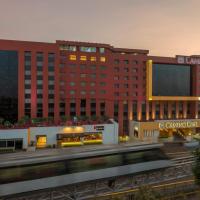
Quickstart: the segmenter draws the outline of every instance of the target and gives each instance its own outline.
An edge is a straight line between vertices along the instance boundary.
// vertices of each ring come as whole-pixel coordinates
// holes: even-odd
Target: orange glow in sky
[[[87,41],[92,42],[107,43],[117,47],[121,47],[145,49],[149,49],[151,55],[175,56],[177,54],[189,55],[200,54],[200,0],[0,0],[0,39],[11,39],[36,41],[55,42],[55,40],[64,40]]]

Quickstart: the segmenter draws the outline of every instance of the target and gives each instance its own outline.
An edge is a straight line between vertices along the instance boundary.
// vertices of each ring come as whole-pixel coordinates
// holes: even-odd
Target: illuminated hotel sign
[[[200,57],[186,56],[176,56],[177,60],[178,63],[181,64],[198,65],[200,65]]]
[[[166,129],[181,128],[193,128],[198,127],[198,122],[196,121],[170,121],[168,122],[160,122],[159,124],[159,128],[162,129]]]

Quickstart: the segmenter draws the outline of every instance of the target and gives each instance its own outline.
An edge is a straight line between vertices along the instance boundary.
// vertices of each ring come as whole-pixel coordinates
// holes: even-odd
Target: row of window
[[[136,92],[132,92],[131,94],[128,92],[121,93],[117,92],[114,92],[114,96],[116,97],[123,96],[127,96],[125,97],[130,96],[137,97],[138,95],[138,93]],[[75,90],[70,90],[69,93],[70,95],[74,95],[78,92]],[[89,94],[94,95],[96,94],[96,91],[95,90],[91,90],[90,92],[89,90]],[[86,95],[87,93],[87,91],[83,90],[81,90],[80,93],[82,95]],[[101,90],[100,89],[99,94],[106,94],[106,90]],[[62,95],[66,94],[65,93],[65,92],[61,90],[60,93]]]
[[[74,45],[69,45],[63,44],[59,46],[59,49],[63,51],[72,51],[74,52],[78,50],[79,49],[80,52],[95,53],[97,52],[97,48],[95,47],[81,46],[78,48],[78,47]],[[105,48],[100,47],[99,49],[99,53],[103,54],[104,52],[105,54]]]
[[[60,64],[60,66],[61,68],[66,66],[67,67],[71,69],[81,68],[79,69],[84,70],[89,69],[93,70],[96,70],[97,68],[97,67],[101,70],[106,70],[107,68],[107,66],[101,65],[99,67],[95,65],[92,65],[88,66],[84,64],[79,65],[79,66],[75,64],[67,64],[69,65],[64,64]]]
[[[87,84],[87,82],[83,81],[81,81],[80,84],[80,86],[86,86]],[[69,82],[69,85],[72,86],[76,86],[76,82]],[[99,85],[102,86],[106,86],[106,82],[100,82]],[[94,82],[90,82],[90,86],[94,86],[97,84]],[[60,85],[64,85],[64,82],[61,82]]]
[[[97,61],[97,58],[95,56],[91,56],[89,59],[87,56],[80,56],[79,59],[81,61],[93,61],[91,62],[96,61]],[[73,61],[77,60],[77,56],[75,55],[69,55],[69,60]],[[99,60],[101,62],[106,62],[106,58],[104,57],[100,57]]]
[[[127,59],[122,61],[118,59],[114,59],[114,64],[121,64],[119,63],[128,64],[132,64],[137,65],[139,62],[137,60],[133,60],[131,61]],[[146,61],[142,62],[145,64],[146,64]]]
[[[70,89],[69,94],[72,95],[76,94],[76,90],[71,90]],[[87,93],[87,91],[83,90],[81,90],[80,93],[82,95],[86,95]],[[94,95],[97,93],[95,92],[97,91],[93,90],[89,92],[89,94]],[[106,94],[106,91],[105,90],[101,90],[100,89],[99,94]],[[60,91],[60,95],[61,93],[63,96],[64,92],[65,91]]]

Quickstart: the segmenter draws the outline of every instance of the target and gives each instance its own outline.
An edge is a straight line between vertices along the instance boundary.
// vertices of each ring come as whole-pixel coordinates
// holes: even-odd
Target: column
[[[76,101],[76,116],[78,116],[79,118],[80,114],[80,99],[76,98],[75,103]]]
[[[36,59],[35,52],[31,52],[31,118],[36,118],[37,106],[37,77],[36,73],[37,75],[36,66]]]
[[[186,119],[187,117],[187,102],[185,100],[183,103],[183,118]]]
[[[24,108],[25,110],[25,96],[24,79],[25,79],[24,74],[25,70],[24,69],[24,53],[23,51],[19,51],[19,65],[18,74],[19,72],[18,79],[18,86],[19,84],[18,91],[18,120],[22,118],[23,117],[24,117],[25,112]]]
[[[48,53],[44,53],[44,57],[43,70],[43,117],[46,118],[48,117]]]
[[[54,74],[55,72],[54,77],[54,81],[55,79],[54,86],[54,119],[55,123],[58,123],[60,114],[59,110],[60,106],[60,91],[59,93],[60,88],[58,87],[60,87],[59,82],[60,82],[59,78],[60,80],[59,75],[59,67],[56,66],[59,66],[59,60],[56,55],[55,53],[55,59]]]
[[[172,103],[170,102],[168,102],[168,118],[171,119],[172,115]]]
[[[86,116],[90,117],[91,115],[91,110],[90,103],[90,99],[88,98],[86,98]]]
[[[129,121],[133,120],[133,103],[130,99],[128,102],[128,117]]]
[[[153,101],[152,102],[152,118],[154,121],[155,117],[155,103],[157,102]]]
[[[114,117],[114,102],[110,100],[106,100],[105,102],[106,106],[105,104],[106,114],[108,117],[113,119]]]
[[[142,108],[141,101],[138,101],[137,104],[137,119],[139,122],[142,118]]]
[[[179,102],[176,102],[176,119],[180,118],[179,117]]]
[[[164,113],[164,104],[161,100],[160,102],[160,119],[163,119]]]
[[[146,101],[146,119],[148,122],[149,118],[149,103],[150,102]]]
[[[119,130],[119,135],[123,135],[123,101],[119,101],[119,109],[118,116]]]

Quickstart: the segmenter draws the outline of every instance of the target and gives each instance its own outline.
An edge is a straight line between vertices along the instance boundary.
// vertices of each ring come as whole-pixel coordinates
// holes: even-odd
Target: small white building
[[[56,147],[77,146],[89,144],[118,144],[118,124],[114,120],[110,120],[111,123],[101,124],[88,125],[76,126],[65,126],[43,127],[31,127],[27,129],[4,129],[0,130],[0,148],[26,149],[27,149],[28,145],[34,145],[39,148],[48,147]]]

